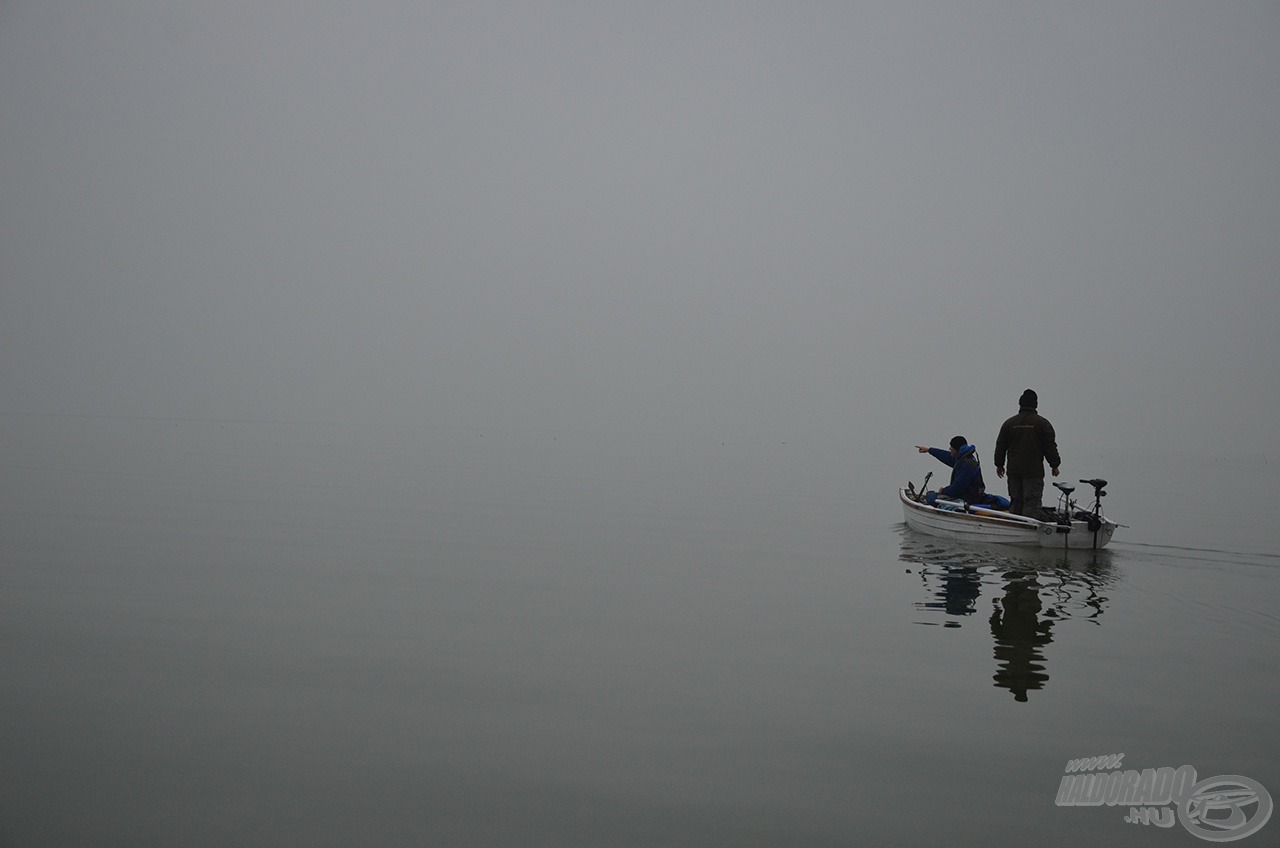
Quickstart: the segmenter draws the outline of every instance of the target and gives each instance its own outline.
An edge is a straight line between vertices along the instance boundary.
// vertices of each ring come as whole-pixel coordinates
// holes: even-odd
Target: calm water
[[[435,432],[274,424],[6,417],[0,439],[0,636],[5,670],[0,690],[0,845],[419,846],[735,846],[1203,844],[1184,829],[1125,824],[1121,807],[1059,807],[1054,803],[1067,759],[1124,752],[1126,769],[1195,766],[1201,778],[1232,773],[1256,779],[1280,800],[1280,537],[1251,490],[1269,471],[1257,458],[1081,458],[1070,474],[1113,479],[1108,514],[1132,526],[1104,553],[1062,555],[942,543],[904,529],[893,489],[932,467],[905,443],[898,455],[824,444],[685,438],[613,439],[569,433]],[[1280,818],[1240,845],[1280,845]]]

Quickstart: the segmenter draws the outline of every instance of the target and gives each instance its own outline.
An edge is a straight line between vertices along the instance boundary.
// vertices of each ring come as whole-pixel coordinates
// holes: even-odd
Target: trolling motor
[[[1082,479],[1080,482],[1090,485],[1095,489],[1095,500],[1092,512],[1101,517],[1102,513],[1101,498],[1106,496],[1105,486],[1107,485],[1107,481],[1102,479],[1094,478],[1096,479]]]
[[[1101,499],[1108,493],[1104,490],[1108,481],[1097,478],[1092,479],[1083,479],[1079,481],[1094,487],[1095,499],[1092,509],[1089,513],[1081,513],[1081,517],[1087,521],[1091,531],[1095,532],[1101,527],[1103,513]]]
[[[1056,533],[1065,535],[1073,533],[1073,522],[1082,522],[1093,537],[1092,547],[1096,549],[1104,546],[1110,537],[1109,532],[1104,539],[1099,536],[1109,524],[1113,527],[1120,526],[1104,518],[1101,499],[1107,494],[1105,490],[1108,481],[1098,478],[1093,479],[1082,479],[1078,481],[1094,488],[1094,501],[1091,509],[1079,509],[1072,495],[1076,487],[1068,484],[1056,482],[1052,484],[1062,493],[1055,511]],[[1081,528],[1075,526],[1075,532],[1080,532]],[[1067,547],[1073,547],[1068,541]]]
[[[1107,480],[1096,479],[1083,479],[1078,482],[1090,485],[1094,488],[1095,500],[1091,510],[1077,510],[1077,503],[1069,497],[1076,487],[1070,485],[1056,482],[1052,485],[1063,493],[1059,501],[1058,514],[1058,524],[1063,525],[1069,525],[1072,520],[1078,520],[1085,521],[1090,532],[1096,532],[1101,529],[1103,521],[1101,499],[1107,494],[1105,488]]]
[[[929,480],[931,479],[933,472],[931,471],[926,474],[919,492],[916,491],[912,482],[908,481],[906,488],[908,495],[917,502],[923,502],[924,500]]]

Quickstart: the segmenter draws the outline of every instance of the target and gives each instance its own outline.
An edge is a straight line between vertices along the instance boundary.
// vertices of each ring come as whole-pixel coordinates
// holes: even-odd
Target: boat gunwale
[[[946,518],[954,518],[964,523],[973,522],[991,524],[1002,527],[1013,529],[1025,530],[1032,533],[1039,532],[1044,526],[1056,527],[1057,525],[1039,521],[1021,516],[1005,518],[998,516],[967,512],[945,510],[915,501],[906,496],[906,490],[900,488],[900,498],[903,503],[917,509],[924,514],[942,516]]]

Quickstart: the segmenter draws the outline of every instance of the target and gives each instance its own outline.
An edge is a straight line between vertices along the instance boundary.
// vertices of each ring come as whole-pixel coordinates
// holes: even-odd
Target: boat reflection
[[[1048,681],[1046,648],[1053,640],[1053,628],[1069,619],[1098,625],[1109,601],[1105,592],[1114,579],[1106,550],[1073,553],[1066,557],[1060,552],[1037,549],[1020,550],[947,541],[919,535],[904,528],[900,559],[917,566],[928,600],[916,603],[914,608],[937,616],[934,620],[917,621],[921,624],[960,627],[965,617],[980,615],[979,599],[985,589],[993,598],[988,622],[992,637],[995,665],[994,686],[1008,690],[1018,702],[1028,701],[1028,692],[1043,689]]]

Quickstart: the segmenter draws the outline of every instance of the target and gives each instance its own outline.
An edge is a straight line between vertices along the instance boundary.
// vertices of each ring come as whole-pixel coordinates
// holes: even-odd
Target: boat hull
[[[1068,526],[1039,521],[1011,514],[978,508],[976,512],[956,512],[920,503],[909,497],[905,490],[899,490],[907,525],[914,530],[932,536],[954,540],[1048,548],[1095,549],[1105,547],[1110,541],[1118,525],[1104,518],[1095,532],[1086,521],[1074,521]]]

